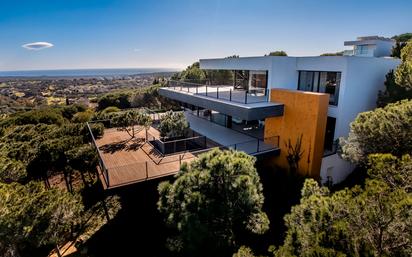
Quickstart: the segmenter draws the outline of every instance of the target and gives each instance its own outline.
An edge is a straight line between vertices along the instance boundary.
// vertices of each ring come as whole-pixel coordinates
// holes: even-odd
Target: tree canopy
[[[291,213],[285,216],[285,222],[288,229],[284,244],[275,251],[275,256],[410,256],[412,252],[411,230],[412,220],[411,212],[412,204],[412,197],[403,188],[393,188],[379,179],[368,179],[364,189],[358,186],[331,194],[327,188],[321,188],[313,179],[306,181],[302,192],[302,196],[300,204],[292,208]]]
[[[228,85],[233,84],[234,76],[233,71],[227,70],[206,70],[200,69],[200,65],[199,62],[196,62],[191,65],[181,72],[174,74],[172,77],[173,80],[179,80],[188,82],[204,84],[204,83],[218,85]],[[225,58],[238,58],[239,56],[234,55]]]
[[[406,42],[407,42],[412,39],[412,33],[404,33],[402,34],[393,36],[392,39],[396,40],[395,45],[392,49],[392,51],[391,56],[394,57],[400,58],[402,49],[406,46]]]
[[[342,56],[344,52],[342,51],[338,51],[340,52],[330,53],[324,53],[319,56]]]
[[[288,56],[286,52],[282,50],[278,50],[280,51],[275,51],[268,53],[270,54],[264,55],[267,56]]]
[[[70,234],[71,226],[76,223],[83,208],[79,197],[55,188],[48,190],[40,183],[35,182],[31,182],[26,185],[15,183],[8,184],[0,183],[0,224],[0,254],[3,256],[17,256],[21,255],[26,256],[29,254],[28,249],[50,244],[55,244],[59,242],[63,242]]]
[[[354,163],[365,164],[369,155],[376,153],[390,153],[398,157],[404,154],[412,153],[412,101],[404,100],[394,104],[390,104],[383,108],[378,108],[372,111],[360,113],[354,121],[350,125],[350,131],[347,139],[340,138],[340,144],[342,148],[341,154],[343,158]]]
[[[158,129],[162,137],[171,138],[181,137],[184,136],[187,131],[188,127],[189,129],[189,124],[186,119],[183,112],[178,112],[168,111],[162,116]]]
[[[396,83],[404,87],[409,90],[412,90],[412,38],[406,45],[406,46],[402,48],[401,53],[401,63],[397,68],[395,72],[395,79]]]
[[[163,97],[159,95],[158,91],[162,84],[158,84],[131,90],[125,90],[115,91],[104,95],[98,99],[98,103],[97,110],[102,111],[109,107],[116,107],[120,109],[135,108],[142,108],[140,107],[150,108],[154,110],[168,110],[177,108],[177,104],[171,100],[167,98]]]
[[[51,175],[62,173],[70,175],[73,170],[77,170],[83,163],[75,163],[71,161],[69,151],[77,151],[88,145],[90,138],[86,124],[72,123],[69,121],[79,113],[83,113],[85,109],[74,106],[69,107],[48,108],[37,110],[16,113],[2,120],[2,135],[0,135],[0,181],[8,183],[13,182],[27,183],[29,180],[44,179],[47,183],[47,178]],[[104,131],[96,123],[92,128],[96,136],[100,135]],[[91,158],[86,162],[93,161],[96,153],[90,150],[90,155],[84,156]],[[93,171],[95,167],[87,166]]]
[[[98,110],[102,110],[108,107],[112,106],[117,107],[121,109],[129,108],[131,107],[130,100],[130,94],[127,92],[117,92],[115,93],[110,93],[103,96],[98,100]]]
[[[220,256],[224,253],[231,253],[233,249],[240,240],[241,235],[250,233],[259,234],[265,233],[268,229],[269,221],[262,209],[264,198],[259,177],[254,166],[255,159],[243,152],[214,150],[200,156],[189,165],[184,165],[173,183],[164,182],[159,185],[160,198],[158,204],[158,209],[166,218],[166,223],[179,232],[177,237],[169,241],[175,250],[181,250],[191,256]]]
[[[392,70],[386,75],[386,79],[384,83],[385,87],[385,91],[379,91],[378,95],[377,106],[378,107],[384,107],[388,104],[390,103],[394,103],[405,99],[411,100],[412,98],[412,90],[408,90],[408,89],[400,85],[395,82],[395,78],[394,71]]]
[[[148,129],[152,123],[152,120],[150,116],[140,111],[134,110],[130,110],[128,111],[113,113],[115,114],[111,120],[111,124],[116,127],[120,130],[125,131],[129,134],[131,138],[134,138],[136,134],[139,131],[144,128]]]

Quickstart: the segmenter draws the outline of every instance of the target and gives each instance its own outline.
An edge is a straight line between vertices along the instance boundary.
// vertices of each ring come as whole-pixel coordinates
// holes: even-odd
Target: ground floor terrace
[[[176,174],[180,169],[180,165],[184,162],[190,163],[199,153],[182,152],[165,156],[160,153],[155,147],[146,140],[146,132],[143,128],[133,139],[124,131],[121,131],[116,128],[105,129],[104,135],[100,138],[96,139],[96,146],[98,150],[100,164],[98,168],[100,178],[105,189],[118,187]],[[148,131],[151,135],[155,135],[160,137],[159,132],[155,129],[151,127]]]
[[[178,173],[182,164],[192,162],[201,154],[216,148],[223,149],[232,149],[245,152],[251,155],[259,156],[279,154],[278,141],[277,137],[271,141],[263,139],[258,139],[208,121],[187,113],[185,115],[190,125],[187,138],[164,142],[161,138],[160,134],[155,125],[151,127],[147,130],[142,128],[135,128],[139,131],[133,139],[128,133],[117,128],[106,128],[102,137],[93,139],[99,158],[98,172],[104,188],[109,189],[174,175]]]

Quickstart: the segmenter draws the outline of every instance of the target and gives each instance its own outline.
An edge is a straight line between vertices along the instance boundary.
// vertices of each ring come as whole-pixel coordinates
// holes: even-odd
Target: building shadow
[[[122,208],[114,218],[104,226],[87,241],[84,246],[87,250],[87,255],[99,257],[132,256],[145,256],[149,257],[162,256],[170,256],[170,252],[166,249],[165,244],[169,232],[165,224],[163,219],[157,209],[158,194],[157,187],[161,180],[152,180],[145,182],[135,184],[110,191],[109,194],[117,194],[120,198]]]

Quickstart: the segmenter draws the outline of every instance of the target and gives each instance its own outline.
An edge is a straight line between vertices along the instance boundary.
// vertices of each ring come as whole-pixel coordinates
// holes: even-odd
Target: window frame
[[[320,82],[321,74],[322,72],[331,73],[336,73],[336,81],[338,81],[340,81],[336,87],[339,90],[335,91],[336,98],[334,102],[334,103],[329,102],[329,105],[334,106],[338,106],[339,100],[340,90],[340,86],[342,78],[342,71],[334,71],[316,70],[298,70],[298,77],[297,90],[300,91],[313,92],[320,93]],[[311,90],[309,91],[305,90],[301,90],[300,88],[301,72],[311,72],[313,73],[312,77],[312,81]],[[316,87],[317,91],[313,90],[315,86],[315,73],[318,73],[317,78],[317,85]],[[337,74],[340,73],[340,76]],[[330,95],[332,94],[326,93]],[[339,80],[338,80],[338,76],[339,78]]]

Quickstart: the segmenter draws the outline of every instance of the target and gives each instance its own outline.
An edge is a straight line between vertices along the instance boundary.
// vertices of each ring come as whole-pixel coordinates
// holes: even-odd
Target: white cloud
[[[54,45],[48,42],[35,42],[31,43],[28,43],[21,46],[24,48],[30,50],[40,50],[48,48],[55,46]]]
[[[143,49],[136,48],[132,50],[135,52],[139,52]]]

